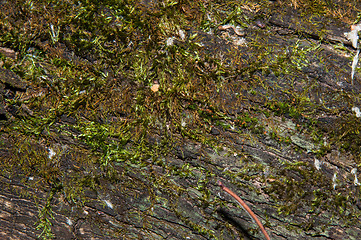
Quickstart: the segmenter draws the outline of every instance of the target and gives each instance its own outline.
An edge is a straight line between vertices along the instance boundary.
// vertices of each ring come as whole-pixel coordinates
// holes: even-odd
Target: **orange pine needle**
[[[268,240],[270,240],[270,238],[264,227],[260,221],[259,221],[257,217],[244,201],[239,197],[232,191],[228,188],[223,185],[219,180],[218,183],[218,184],[222,189],[223,190],[229,194],[239,202],[241,206],[245,209],[256,222],[259,227],[266,238]]]

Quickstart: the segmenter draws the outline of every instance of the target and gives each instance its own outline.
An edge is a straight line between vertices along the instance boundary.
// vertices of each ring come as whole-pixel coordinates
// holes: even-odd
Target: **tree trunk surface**
[[[234,89],[246,99],[241,107],[235,108],[236,95],[225,85],[218,92],[223,102],[221,111],[226,115],[235,117],[252,111],[252,117],[242,118],[236,127],[224,128],[222,124],[212,124],[207,134],[217,142],[217,146],[179,135],[178,141],[172,141],[169,153],[142,159],[142,164],[129,163],[115,162],[110,165],[97,164],[95,159],[101,151],[94,151],[80,138],[73,137],[81,131],[68,126],[79,120],[69,115],[61,115],[47,129],[35,136],[17,136],[5,128],[17,119],[31,119],[32,110],[27,107],[26,103],[18,105],[17,111],[12,111],[12,102],[6,101],[6,93],[23,94],[31,90],[31,82],[25,88],[20,76],[16,76],[13,83],[5,83],[9,75],[3,76],[2,103],[1,157],[3,170],[0,179],[0,239],[36,239],[40,238],[73,239],[265,239],[255,222],[235,200],[218,186],[219,181],[236,193],[248,205],[263,224],[271,239],[361,239],[361,224],[358,218],[361,214],[360,187],[357,170],[360,165],[360,134],[350,130],[351,126],[360,126],[360,120],[354,116],[349,103],[344,100],[354,94],[353,104],[359,104],[360,76],[356,73],[353,85],[350,78],[352,57],[357,52],[343,34],[350,31],[350,24],[339,19],[318,15],[303,15],[297,8],[284,4],[282,8],[261,9],[257,14],[244,10],[245,14],[253,17],[243,36],[238,36],[234,29],[216,30],[212,33],[189,27],[188,36],[196,34],[206,53],[224,55],[225,61],[233,62],[253,59],[259,63],[254,75],[269,85],[274,94],[268,97],[269,102],[259,98],[264,90],[244,80],[246,75],[239,72],[239,77],[233,76],[232,81],[244,81],[242,89]],[[296,95],[309,88],[306,95],[299,98],[315,103],[307,112],[298,114],[296,121],[290,108],[285,110],[277,101],[292,105]],[[301,64],[300,73],[273,73],[278,66],[263,66],[259,57],[289,61],[294,65]],[[270,55],[259,55],[248,48],[247,42],[252,40],[272,48]],[[43,163],[44,168],[37,166],[28,173],[22,167],[23,161],[32,158],[52,159]],[[160,134],[149,140],[150,148],[155,147],[165,137]],[[300,50],[311,49],[305,55],[298,58],[287,57]],[[330,132],[338,136],[339,143],[327,137]],[[339,144],[346,137],[349,141],[349,148]],[[247,43],[238,45],[236,41],[242,38]],[[9,159],[18,159],[20,164],[10,163]],[[290,91],[289,99],[285,99],[284,91]],[[268,109],[271,115],[264,114],[260,109]],[[322,133],[321,143],[314,141]],[[339,51],[336,46],[341,46],[348,51]],[[218,122],[227,123],[234,120],[224,119]],[[119,140],[109,137],[103,142]],[[20,144],[27,140],[26,148]],[[51,140],[43,141],[42,135]],[[270,1],[269,6],[277,4]],[[50,157],[52,150],[56,155]],[[73,189],[66,184],[75,185]]]

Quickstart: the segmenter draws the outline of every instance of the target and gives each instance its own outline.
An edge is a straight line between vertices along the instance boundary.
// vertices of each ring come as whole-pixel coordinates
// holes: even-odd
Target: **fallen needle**
[[[270,238],[264,227],[252,210],[248,207],[245,202],[232,191],[228,188],[223,185],[220,181],[218,181],[218,185],[225,191],[238,201],[242,207],[246,210],[255,221],[259,227],[266,238],[268,240],[270,240]]]

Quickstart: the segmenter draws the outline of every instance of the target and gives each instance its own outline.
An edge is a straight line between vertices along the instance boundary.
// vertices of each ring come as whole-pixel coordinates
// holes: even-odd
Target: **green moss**
[[[14,118],[4,129],[12,140],[12,153],[17,157],[1,164],[3,176],[14,170],[24,177],[34,175],[41,179],[35,185],[43,190],[52,186],[45,206],[39,209],[39,229],[43,230],[42,238],[52,238],[50,220],[52,216],[51,201],[59,195],[80,207],[87,200],[84,192],[102,190],[102,181],[124,184],[124,196],[133,196],[132,189],[139,187],[149,195],[149,199],[135,215],[129,214],[130,218],[146,223],[154,205],[158,202],[175,212],[186,225],[203,236],[216,239],[218,235],[206,225],[189,218],[179,210],[178,197],[196,192],[200,209],[223,204],[214,199],[210,190],[211,181],[217,174],[217,164],[208,159],[201,163],[191,160],[172,165],[168,158],[186,158],[185,154],[176,157],[177,147],[185,140],[202,146],[199,154],[206,158],[201,149],[208,147],[219,153],[225,145],[231,149],[233,144],[209,133],[214,125],[222,126],[220,131],[237,130],[237,137],[252,134],[263,136],[266,126],[260,115],[272,118],[292,119],[298,126],[299,133],[309,134],[315,143],[321,144],[324,135],[328,134],[317,129],[315,110],[328,111],[309,97],[316,87],[316,83],[302,80],[302,90],[296,89],[294,82],[297,76],[305,76],[304,69],[309,66],[309,57],[320,55],[319,44],[296,42],[275,47],[265,31],[255,31],[257,35],[247,37],[248,53],[233,46],[221,51],[215,46],[204,46],[215,37],[200,31],[214,29],[223,24],[231,24],[248,28],[255,19],[267,18],[267,10],[261,11],[268,3],[261,1],[225,2],[225,3],[193,1],[162,1],[149,3],[136,1],[93,1],[17,1],[5,5],[0,17],[0,45],[14,49],[19,53],[18,59],[14,60],[1,56],[5,68],[13,70],[33,87],[24,98],[19,96],[7,103],[20,107],[23,103],[33,111],[33,115]],[[279,212],[288,215],[305,206],[310,206],[307,210],[315,215],[335,204],[338,209],[334,214],[345,214],[348,199],[331,193],[328,180],[309,166],[302,163],[283,163],[283,168],[274,173],[276,180],[266,189],[269,195],[282,202],[276,207]],[[340,128],[333,136],[332,143],[360,158],[359,140],[359,120],[349,116],[337,123]],[[237,172],[223,171],[234,185],[256,192],[260,191],[247,184],[265,169],[263,165],[243,162]],[[68,172],[58,164],[63,153],[59,150],[59,159],[50,159],[48,150],[36,145],[38,141],[49,147],[58,142],[74,153],[70,159],[72,169]],[[309,14],[334,14],[329,5],[316,1],[287,1],[282,4],[298,4],[302,16]],[[282,145],[291,145],[291,137],[281,135],[275,127],[268,135]],[[174,177],[192,182],[190,192],[174,181]],[[329,149],[325,147],[318,150],[318,156],[324,155]],[[306,230],[312,228],[312,221],[301,227]],[[150,90],[155,83],[160,85],[158,91]],[[319,23],[309,18],[310,24],[318,27]],[[256,14],[251,16],[245,9],[252,9]],[[316,33],[323,36],[325,30],[321,29]],[[210,221],[219,221],[212,215]]]

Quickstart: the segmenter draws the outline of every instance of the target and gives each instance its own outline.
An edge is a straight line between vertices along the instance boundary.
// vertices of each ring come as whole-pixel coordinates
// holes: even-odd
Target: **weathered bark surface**
[[[50,129],[58,154],[56,166],[71,177],[75,174],[92,176],[101,188],[96,191],[85,190],[86,199],[79,204],[78,199],[64,199],[55,179],[49,179],[41,189],[31,188],[33,182],[44,181],[34,176],[23,176],[21,171],[4,174],[0,179],[0,239],[37,239],[42,230],[35,230],[39,220],[39,209],[44,209],[48,200],[53,212],[52,231],[56,239],[215,239],[260,239],[264,238],[255,224],[243,209],[238,206],[232,198],[222,191],[217,184],[218,180],[238,194],[258,216],[272,239],[361,239],[361,223],[356,219],[361,213],[359,185],[355,185],[358,163],[350,152],[340,152],[335,145],[322,158],[317,159],[313,151],[319,148],[307,131],[301,131],[294,120],[286,115],[268,117],[259,112],[258,119],[265,127],[263,131],[270,132],[276,129],[280,134],[275,139],[268,135],[259,136],[258,132],[246,129],[242,135],[234,129],[225,129],[216,125],[209,131],[224,147],[217,152],[211,148],[189,140],[178,142],[171,154],[158,157],[165,165],[180,169],[189,166],[189,175],[171,175],[159,182],[159,186],[151,186],[145,181],[144,175],[160,178],[167,175],[163,167],[156,166],[126,174],[127,178],[120,176],[126,171],[121,164],[115,164],[113,176],[101,176],[100,168],[77,160],[74,154],[82,143],[69,136],[68,131],[60,132]],[[307,56],[309,63],[303,70],[303,75],[293,78],[295,89],[312,88],[307,97],[329,109],[337,107],[337,116],[319,109],[314,109],[313,115],[318,121],[316,128],[331,131],[342,120],[340,114],[352,111],[345,102],[340,102],[338,96],[352,92],[360,92],[361,85],[358,74],[354,85],[350,84],[350,59],[334,50],[333,44],[343,44],[353,52],[349,42],[342,34],[350,30],[348,25],[335,19],[325,19],[321,16],[314,21],[325,31],[320,47],[323,62],[311,54]],[[263,20],[265,27],[256,23],[246,30],[246,39],[258,37],[261,44],[284,47],[299,41],[299,45],[307,47],[310,43],[320,41],[320,37],[315,28],[305,25],[300,19],[307,17],[298,15],[297,10],[285,7],[285,9],[273,9],[269,18]],[[222,51],[228,57],[227,51],[236,49],[231,41],[224,41],[221,31],[211,34],[191,29],[203,37],[202,43],[208,51]],[[252,93],[244,91],[251,100],[244,104],[244,109],[232,109],[232,103],[236,96],[224,91],[224,112],[235,114],[251,108],[262,107],[265,103],[258,99],[252,99]],[[15,142],[6,132],[2,132],[1,157],[5,160],[12,157]],[[277,76],[265,73],[260,75],[268,82],[275,82],[275,93],[287,86],[287,77],[283,75]],[[4,125],[13,117],[19,117],[16,112],[9,111],[11,105],[0,107],[0,113],[7,116]],[[34,151],[47,151],[47,146],[35,140],[32,147]],[[75,120],[63,115],[56,125],[61,125]],[[24,86],[19,79],[19,84],[9,91],[20,91]],[[236,47],[240,53],[247,52],[247,46]],[[287,138],[290,142],[279,141],[279,137]],[[231,29],[227,35],[237,37]],[[144,164],[150,166],[153,160],[149,159]],[[230,149],[239,153],[230,156]],[[243,57],[255,57],[251,52]],[[51,197],[53,189],[59,190]],[[2,79],[0,83],[10,84]],[[23,114],[32,114],[23,110]]]

